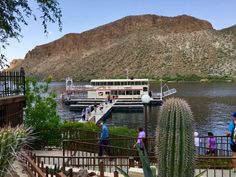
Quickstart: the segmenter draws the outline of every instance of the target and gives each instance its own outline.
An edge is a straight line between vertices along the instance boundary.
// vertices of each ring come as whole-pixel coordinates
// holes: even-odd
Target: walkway
[[[88,122],[93,122],[97,124],[99,121],[103,119],[105,115],[108,115],[111,111],[113,106],[117,101],[118,100],[113,100],[112,103],[109,103],[109,102],[105,104],[105,103],[100,104],[99,106],[90,113],[90,115],[88,115],[87,121],[82,120],[82,119],[78,122],[85,122],[90,121]]]
[[[61,166],[63,161],[62,159],[63,155],[62,157],[63,152],[59,150],[57,151],[34,151],[35,154],[36,152],[36,156],[41,156],[41,161],[44,161],[44,165],[53,168],[56,164],[60,166]],[[234,177],[233,170],[229,169],[207,169],[207,171],[200,177]],[[86,160],[81,158],[79,164],[78,161],[78,156],[75,156],[73,162],[76,163],[72,166],[66,168],[68,169],[72,167],[74,172],[76,172],[80,169],[89,169],[89,165],[90,165],[94,164],[90,162],[95,162],[95,161],[91,160],[90,159],[86,166],[82,163],[86,163]],[[107,161],[104,159],[105,164],[107,164],[110,166],[105,168],[106,174],[105,172],[105,176],[113,177],[113,173],[112,172],[116,170],[114,166],[121,163],[120,162],[119,160]],[[131,168],[133,167],[129,168],[129,173],[136,175],[142,173],[143,170],[140,168]],[[97,174],[99,174],[98,167],[97,165],[93,170],[91,169],[88,171],[90,172],[94,171]],[[199,174],[201,172],[199,171],[203,171],[206,169],[195,169],[195,175]],[[127,160],[124,159],[122,164],[128,164]],[[79,156],[82,157],[83,152],[80,152]],[[96,162],[98,164],[97,160],[98,157],[92,157],[96,159]],[[76,167],[75,166],[80,166],[80,168]],[[54,160],[52,160],[53,158],[54,156]],[[130,175],[133,177],[135,176]],[[51,159],[51,160],[48,159],[52,158]],[[76,164],[77,161],[78,164]],[[56,160],[59,159],[61,160]],[[118,175],[121,176],[123,175]]]

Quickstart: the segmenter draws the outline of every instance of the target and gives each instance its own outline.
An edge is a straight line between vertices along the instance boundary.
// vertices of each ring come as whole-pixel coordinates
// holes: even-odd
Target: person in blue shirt
[[[103,154],[103,150],[105,150],[106,151],[108,156],[110,156],[110,148],[106,146],[110,145],[109,144],[109,137],[108,128],[105,122],[104,122],[100,124],[101,130],[100,138],[99,143],[100,144],[99,149],[99,156],[102,156]]]
[[[234,121],[233,119],[229,124],[228,131],[226,134],[226,136],[230,136],[230,147],[232,151],[233,157],[236,158],[236,125],[235,127],[236,123],[236,112],[235,112],[231,115],[234,117]],[[233,159],[234,172],[236,175],[236,159]]]

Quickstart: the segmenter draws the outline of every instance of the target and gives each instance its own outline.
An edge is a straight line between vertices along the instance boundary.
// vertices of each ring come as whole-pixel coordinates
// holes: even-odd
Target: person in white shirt
[[[200,147],[200,140],[198,136],[199,135],[198,132],[194,132],[194,142],[196,149],[196,153],[199,154],[200,150],[199,145]]]

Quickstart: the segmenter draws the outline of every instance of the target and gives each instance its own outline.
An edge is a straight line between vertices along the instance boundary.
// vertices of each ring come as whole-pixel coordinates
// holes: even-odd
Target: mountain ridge
[[[135,77],[160,77],[164,75],[168,75],[173,76],[177,74],[217,75],[229,75],[236,76],[236,72],[233,66],[235,66],[235,38],[234,27],[221,30],[215,30],[209,22],[185,15],[173,17],[166,17],[147,14],[149,15],[129,16],[81,33],[70,33],[65,35],[61,38],[44,45],[37,46],[26,54],[25,58],[22,63],[14,68],[24,67],[29,76],[32,74],[39,79],[44,79],[51,76],[57,80],[63,79],[68,76],[74,77],[79,80],[97,78],[117,78],[124,77],[125,70],[129,69],[131,75]],[[226,57],[226,62],[221,61]]]

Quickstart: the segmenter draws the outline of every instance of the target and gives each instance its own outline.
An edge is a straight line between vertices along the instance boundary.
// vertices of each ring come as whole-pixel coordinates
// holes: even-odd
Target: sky
[[[5,50],[1,48],[1,51],[7,58],[9,62],[13,59],[24,58],[27,52],[31,50],[35,47],[55,40],[69,33],[80,33],[107,23],[117,20],[126,16],[133,15],[153,14],[171,17],[186,14],[201,19],[209,21],[215,29],[221,29],[236,25],[236,14],[235,10],[236,6],[236,0],[58,0],[62,11],[62,31],[60,32],[57,24],[49,24],[48,27],[49,34],[45,36],[41,21],[34,21],[33,18],[27,19],[28,26],[22,26],[22,38],[20,38],[20,42],[15,39],[10,39],[9,41],[10,45]],[[33,0],[28,1],[33,2]]]

